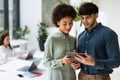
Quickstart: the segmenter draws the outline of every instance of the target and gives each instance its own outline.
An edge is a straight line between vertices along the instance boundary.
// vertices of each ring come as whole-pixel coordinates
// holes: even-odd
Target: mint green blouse
[[[67,35],[64,35],[61,31],[57,31],[59,32],[52,34],[54,35],[49,36],[47,40],[46,39],[45,48],[45,54],[44,58],[45,60],[44,64],[47,68],[48,66],[49,71],[48,80],[76,80],[75,72],[69,64],[67,64],[63,65],[61,61],[62,59],[66,54],[66,52],[73,51],[75,48],[75,38],[69,35],[65,36]]]

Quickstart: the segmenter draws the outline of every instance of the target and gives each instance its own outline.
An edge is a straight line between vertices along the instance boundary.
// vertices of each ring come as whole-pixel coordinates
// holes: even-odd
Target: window
[[[10,34],[11,37],[14,38],[16,31],[19,27],[20,25],[20,17],[19,12],[20,14],[19,9],[20,11],[19,6],[19,2],[20,4],[19,0],[0,0],[0,30],[9,30]]]
[[[4,29],[4,5],[3,0],[0,0],[0,31]]]

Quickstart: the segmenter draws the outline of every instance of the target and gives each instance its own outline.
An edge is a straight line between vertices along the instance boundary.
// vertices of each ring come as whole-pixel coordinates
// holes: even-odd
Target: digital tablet
[[[67,52],[67,57],[70,58],[75,56],[77,54],[74,52]]]
[[[86,57],[84,53],[80,53],[72,52],[67,52],[67,57],[70,58],[76,56],[76,54],[80,55],[84,57]]]

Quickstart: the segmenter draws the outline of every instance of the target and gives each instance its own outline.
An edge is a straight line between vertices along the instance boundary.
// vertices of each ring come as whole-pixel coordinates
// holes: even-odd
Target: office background
[[[27,49],[38,48],[39,48],[37,37],[38,37],[38,28],[37,23],[38,25],[41,21],[42,23],[42,11],[45,9],[42,6],[43,1],[48,1],[46,0],[0,0],[0,30],[8,28],[10,32],[10,36],[12,40],[14,37],[13,35],[15,30],[19,27],[25,28],[24,27],[26,24],[30,30],[30,32],[29,34],[25,36],[28,40],[28,42]],[[120,32],[118,31],[120,26],[120,18],[119,13],[120,15],[120,10],[118,6],[120,5],[120,1],[118,0],[115,1],[111,0],[71,0],[69,1],[71,5],[75,6],[76,4],[80,4],[81,2],[88,1],[92,1],[99,6],[100,10],[101,13],[102,11],[101,17],[99,19],[102,23],[116,31],[119,36],[120,37]],[[9,7],[8,9],[9,13],[8,18],[9,16],[9,20],[3,20],[8,16],[4,14],[4,17],[2,13],[6,13],[2,9],[3,6],[7,5],[7,3]],[[48,31],[48,33],[51,34],[51,32],[49,32],[50,31],[52,30],[52,34],[53,32],[57,31],[55,30],[57,29],[50,25],[48,29]],[[80,30],[78,31],[80,32],[84,29],[78,25],[77,28],[78,26]],[[71,33],[74,37],[75,34],[74,31],[71,31]],[[52,2],[52,0],[51,0],[51,4]],[[14,13],[12,11],[13,9]],[[50,17],[47,18],[50,19]],[[46,6],[48,5],[43,5]],[[14,9],[13,7],[14,5]],[[16,24],[15,22],[16,20]],[[74,28],[73,30],[75,30]],[[120,38],[119,39],[120,42]]]
[[[35,48],[39,49],[38,40],[37,41],[38,33],[38,28],[37,24],[39,24],[43,19],[43,13],[42,11],[46,8],[47,4],[46,6],[45,4],[43,8],[43,1],[51,1],[49,4],[49,5],[54,2],[53,1],[58,1],[56,0],[0,0],[0,31],[5,29],[9,29],[11,40],[14,39],[14,35],[17,29],[20,27],[24,28],[26,24],[30,30],[30,33],[25,36],[26,39],[27,37],[27,42],[25,41],[22,42],[19,40],[16,42],[20,44],[24,43],[27,44],[26,46],[28,50]],[[120,0],[86,0],[69,0],[70,4],[74,6],[78,5],[82,2],[87,1],[92,1],[99,6],[100,16],[98,20],[99,21],[103,23],[105,25],[111,28],[118,34],[119,38],[119,45],[120,43],[120,30],[119,32],[120,26],[120,10],[119,6],[120,4]],[[74,22],[73,28],[70,34],[74,36],[76,36],[76,30],[77,30],[79,34],[84,28],[85,27],[80,27],[79,24],[81,22],[77,21],[79,22]],[[53,26],[49,25],[49,28],[47,28],[48,34],[51,34],[57,31],[57,30],[58,29]],[[118,74],[120,73],[119,68],[116,68],[114,73],[112,77],[116,80],[120,80],[117,78],[119,78]],[[13,44],[16,45],[18,44],[14,43],[15,41],[13,41]],[[50,17],[48,17],[48,20],[50,20]],[[65,0],[61,0],[63,1]],[[52,4],[51,6],[53,6]]]

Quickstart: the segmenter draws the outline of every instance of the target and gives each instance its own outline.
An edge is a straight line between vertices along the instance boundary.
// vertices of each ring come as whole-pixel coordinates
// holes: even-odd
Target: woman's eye
[[[74,24],[72,22],[68,24]]]

